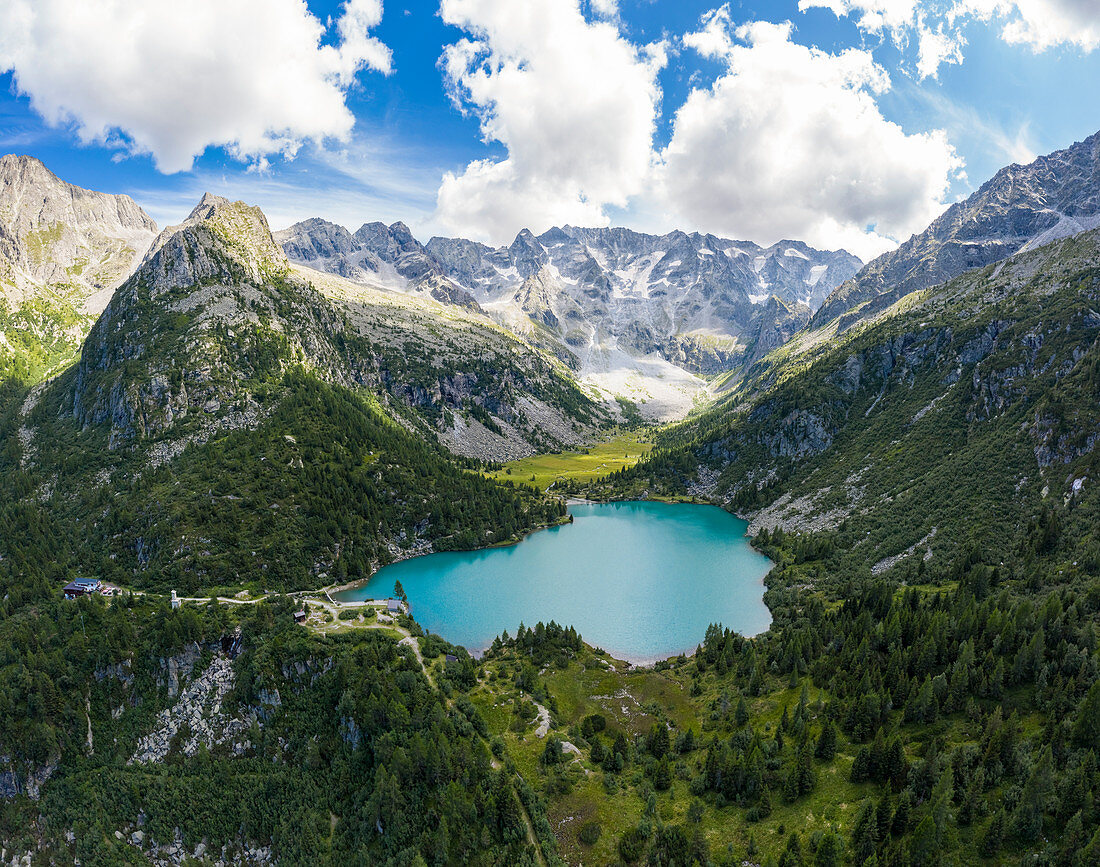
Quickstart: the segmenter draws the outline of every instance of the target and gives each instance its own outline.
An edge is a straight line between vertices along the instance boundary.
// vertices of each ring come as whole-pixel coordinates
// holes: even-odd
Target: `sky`
[[[421,241],[442,234],[507,245],[523,227],[539,233],[553,225],[621,225],[656,233],[676,228],[768,244],[789,237],[871,258],[920,231],[948,205],[970,194],[1002,167],[1068,146],[1100,128],[1100,0],[734,0],[721,6],[712,0],[195,0],[0,0],[0,153],[30,153],[63,179],[87,188],[129,194],[162,226],[181,222],[206,190],[261,206],[275,229],[317,215],[354,229],[366,221],[405,222]]]

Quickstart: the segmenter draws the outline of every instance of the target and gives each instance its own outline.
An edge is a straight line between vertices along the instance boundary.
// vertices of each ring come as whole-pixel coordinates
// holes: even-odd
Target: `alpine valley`
[[[560,226],[498,248],[455,237],[418,241],[403,223],[367,222],[354,232],[318,217],[273,233],[260,209],[207,193],[182,224],[160,230],[131,198],[75,188],[28,155],[0,158],[0,858],[4,864],[767,865],[1094,865],[1100,853],[1100,133],[1030,164],[1009,166],[899,247],[869,262],[788,239],[768,246],[696,233]],[[751,638],[716,623],[700,631],[696,652],[641,666],[614,659],[564,623],[515,624],[476,654],[422,628],[402,599],[352,602],[337,593],[398,559],[516,543],[533,530],[570,522],[569,498],[712,503],[747,519],[753,545],[774,563],[764,582],[771,626]],[[690,586],[668,588],[670,612]]]

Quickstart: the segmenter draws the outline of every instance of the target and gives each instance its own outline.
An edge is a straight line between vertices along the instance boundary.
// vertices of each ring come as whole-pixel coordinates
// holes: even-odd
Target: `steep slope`
[[[998,261],[1022,249],[1041,245],[1100,225],[1100,131],[1081,142],[1038,159],[1026,166],[1014,164],[1001,170],[966,200],[951,206],[923,232],[912,237],[900,247],[873,260],[854,277],[837,288],[814,315],[811,326],[818,327],[842,315],[841,328],[880,311],[910,292],[937,285],[966,271]]]
[[[460,468],[439,444],[438,420],[470,417],[479,429],[500,428],[483,449],[518,440],[519,421],[504,431],[492,413],[529,412],[528,425],[539,425],[532,407],[542,397],[572,434],[575,422],[560,400],[583,413],[595,408],[550,362],[484,321],[444,319],[439,305],[387,305],[362,296],[362,288],[334,279],[330,290],[350,287],[356,297],[335,302],[298,277],[273,239],[260,210],[207,195],[183,225],[163,231],[137,272],[120,287],[86,340],[80,363],[24,399],[4,438],[3,484],[25,505],[47,503],[74,563],[107,579],[190,590],[262,579],[267,586],[310,586],[327,576],[356,577],[396,557],[434,549],[465,548],[513,538],[531,528],[561,519],[562,506],[525,490],[502,487]],[[455,386],[446,396],[431,395],[443,375]]]
[[[78,372],[73,414],[83,424],[111,421],[113,445],[155,433],[182,419],[248,420],[256,412],[249,394],[238,400],[236,382],[281,374],[289,364],[305,363],[323,379],[344,385],[365,385],[386,395],[393,409],[461,454],[496,460],[577,442],[601,417],[596,407],[554,363],[482,318],[430,302],[372,290],[291,265],[272,237],[261,211],[207,195],[183,225],[162,232],[137,274],[120,289],[89,336]],[[122,362],[146,357],[156,359],[145,382],[123,380]]]
[[[1095,398],[1100,381],[1100,233],[1092,231],[1019,254],[1003,263],[967,273],[940,287],[912,294],[871,323],[827,343],[801,344],[797,339],[777,352],[762,374],[747,381],[721,406],[671,435],[649,466],[638,469],[635,480],[705,493],[755,517],[753,527],[838,530],[854,559],[882,571],[905,559],[910,569],[926,562],[942,575],[960,552],[975,544],[1027,557],[1038,522],[1087,523],[1097,518],[1100,418]],[[1085,533],[1071,559],[1094,563],[1096,540]]]
[[[354,234],[321,220],[310,220],[276,235],[292,260],[367,284],[430,295],[454,303],[475,304],[522,338],[551,352],[607,397],[624,397],[640,404],[643,415],[654,419],[683,416],[705,387],[701,377],[723,372],[759,355],[756,348],[763,329],[767,334],[762,345],[771,348],[775,311],[766,309],[773,294],[781,301],[784,333],[805,324],[814,305],[858,268],[859,261],[843,251],[825,253],[788,240],[765,249],[754,244],[680,232],[655,237],[623,229],[554,228],[537,237],[525,229],[508,247],[495,249],[463,239],[433,238],[425,248],[414,241],[404,225],[367,224]]]
[[[0,378],[13,375],[29,382],[72,357],[97,314],[104,309],[114,288],[132,271],[156,234],[156,224],[127,196],[92,192],[61,181],[34,157],[9,155],[0,157]]]

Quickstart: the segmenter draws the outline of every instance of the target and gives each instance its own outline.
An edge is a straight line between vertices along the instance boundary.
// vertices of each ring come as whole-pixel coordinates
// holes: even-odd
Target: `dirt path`
[[[520,810],[526,829],[528,842],[533,847],[539,863],[543,867],[547,867],[547,863],[541,849],[531,820],[526,807],[521,798],[517,797],[519,802]]]

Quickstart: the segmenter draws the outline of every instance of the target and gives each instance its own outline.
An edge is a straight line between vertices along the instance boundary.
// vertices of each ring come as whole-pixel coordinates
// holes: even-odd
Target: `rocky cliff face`
[[[670,418],[687,412],[703,385],[697,374],[715,374],[737,366],[773,344],[775,313],[768,300],[776,295],[784,312],[783,333],[805,324],[813,307],[833,288],[856,272],[861,262],[843,251],[819,252],[799,242],[785,241],[765,249],[755,244],[680,232],[656,237],[623,229],[554,228],[538,236],[524,229],[509,246],[495,249],[464,239],[433,238],[425,247],[418,244],[403,225],[367,224],[354,234],[320,220],[309,220],[276,235],[292,260],[372,285],[430,294],[437,299],[471,306],[475,304],[514,333],[558,356],[596,390],[637,400],[646,416]]]
[[[32,382],[72,360],[96,316],[105,307],[117,285],[132,271],[156,234],[156,225],[129,197],[89,191],[61,181],[35,158],[10,155],[0,157],[0,379],[14,376]]]
[[[882,310],[912,291],[935,286],[968,270],[1001,260],[1017,252],[1100,226],[1100,132],[1081,142],[1041,158],[1026,166],[1012,165],[1003,169],[965,201],[952,206],[925,231],[909,239],[896,250],[874,259],[857,276],[837,287],[813,317],[813,326],[824,325],[840,315],[841,329]]]
[[[132,271],[156,234],[157,226],[129,196],[107,194],[83,189],[59,180],[39,160],[26,156],[9,155],[0,157],[0,295],[14,307],[39,293],[46,286],[60,286],[86,306],[86,312],[98,313],[106,306],[110,291]]]

